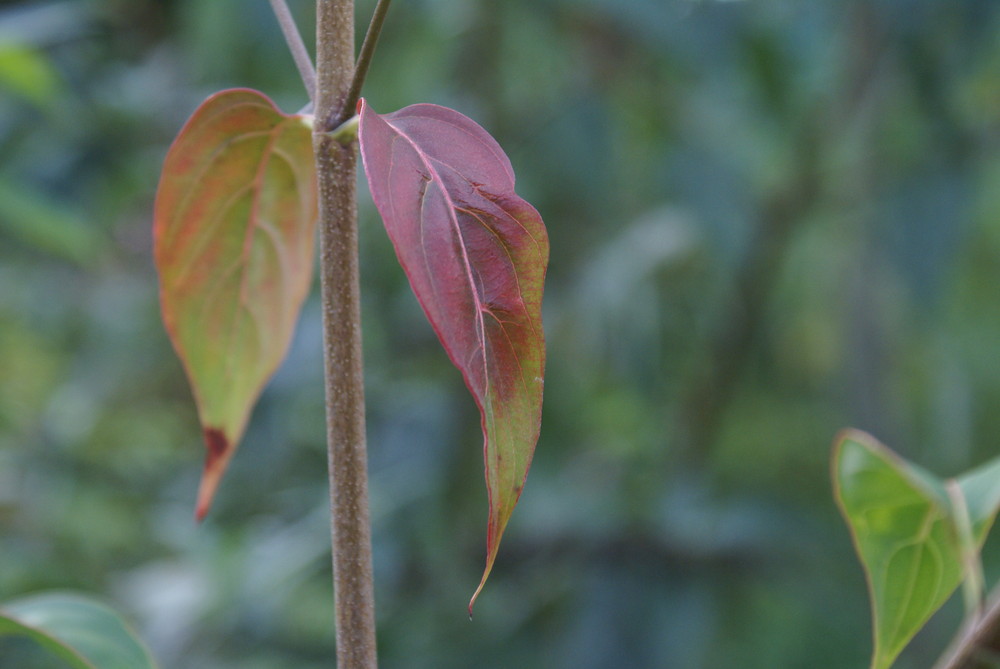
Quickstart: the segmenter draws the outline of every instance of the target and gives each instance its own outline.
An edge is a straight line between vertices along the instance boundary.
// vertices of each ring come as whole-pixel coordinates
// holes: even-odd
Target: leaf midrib
[[[482,360],[485,388],[483,388],[484,398],[474,397],[481,409],[485,408],[482,403],[490,391],[490,374],[486,349],[486,336],[482,302],[476,288],[472,274],[473,268],[469,259],[464,237],[461,230],[456,212],[458,208],[452,198],[430,156],[402,129],[385,120],[390,127],[411,146],[431,176],[431,180],[437,182],[437,186],[448,206],[448,218],[460,244],[463,268],[465,272],[468,290],[472,297],[476,310],[477,337]],[[420,216],[421,239],[423,236],[424,216]],[[425,188],[421,197],[427,198],[427,189]],[[426,257],[426,245],[422,244],[422,251]]]

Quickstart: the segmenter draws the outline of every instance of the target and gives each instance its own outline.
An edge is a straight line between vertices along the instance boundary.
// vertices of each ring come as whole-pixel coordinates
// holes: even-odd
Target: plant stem
[[[332,124],[331,128],[339,126],[346,121],[355,113],[355,109],[382,30],[391,0],[378,0],[358,57],[350,87],[339,114]]]
[[[315,103],[316,95],[316,73],[305,45],[285,0],[270,0],[271,5],[308,94],[310,101]]]
[[[371,539],[368,504],[364,398],[361,345],[356,188],[356,142],[345,145],[324,133],[329,129],[317,124],[314,135],[320,203],[319,212],[326,396],[328,453],[332,520],[331,528],[338,669],[376,669],[376,654]],[[354,68],[353,0],[317,0],[317,80],[316,119],[333,118],[343,106]]]

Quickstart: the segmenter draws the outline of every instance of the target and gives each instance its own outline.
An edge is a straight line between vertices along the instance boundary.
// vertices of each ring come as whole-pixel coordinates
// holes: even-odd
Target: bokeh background
[[[940,475],[953,475],[1000,453],[1000,4],[995,0],[397,0],[364,93],[381,112],[424,101],[450,105],[480,121],[510,153],[521,193],[543,213],[553,245],[544,309],[549,349],[543,429],[530,479],[472,623],[465,612],[484,559],[486,505],[478,414],[412,296],[362,183],[361,217],[364,331],[380,657],[387,669],[850,668],[865,666],[871,647],[864,578],[832,499],[828,463],[831,440],[844,425],[863,428]],[[315,292],[306,305],[289,358],[266,390],[208,521],[196,527],[192,515],[203,449],[186,381],[159,322],[149,228],[159,167],[171,138],[204,96],[231,85],[259,88],[291,112],[307,100],[265,0],[53,0],[0,4],[0,600],[57,587],[91,592],[128,613],[166,669],[307,669],[333,666],[319,313]],[[928,668],[956,628],[962,608],[953,601],[907,651],[899,668]],[[0,643],[0,667],[53,667],[21,643]],[[290,2],[311,44],[313,1]],[[987,545],[987,576],[1000,576],[996,548]],[[359,32],[375,3],[358,1]]]

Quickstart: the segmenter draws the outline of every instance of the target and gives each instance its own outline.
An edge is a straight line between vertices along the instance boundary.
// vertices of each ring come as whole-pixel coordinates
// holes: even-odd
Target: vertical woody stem
[[[349,89],[354,68],[353,0],[317,0],[317,83],[315,148],[320,199],[319,213],[327,411],[327,435],[331,500],[333,561],[338,669],[376,669],[376,656],[370,520],[368,506],[364,399],[361,350],[356,191],[356,143],[343,144],[323,133],[330,129],[325,122],[338,116]]]

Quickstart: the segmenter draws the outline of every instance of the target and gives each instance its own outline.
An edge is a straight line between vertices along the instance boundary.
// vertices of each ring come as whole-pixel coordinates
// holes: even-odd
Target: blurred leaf
[[[481,126],[454,110],[424,103],[382,116],[362,101],[360,127],[361,152],[372,196],[417,298],[453,363],[459,368],[481,411],[489,505],[486,568],[469,605],[470,610],[491,571],[502,535],[523,488],[540,430],[545,350],[541,319],[541,301],[549,248],[546,230],[537,210],[514,193],[514,171],[502,148]]]
[[[946,483],[900,458],[868,434],[848,430],[836,441],[833,464],[835,494],[851,532],[868,580],[872,604],[875,645],[871,669],[884,669],[892,664],[905,646],[947,599],[968,574],[966,565],[978,559],[978,553],[1000,505],[1000,461],[996,461],[961,478],[959,484],[964,504],[953,504],[949,499]],[[966,524],[971,525],[971,547],[964,549],[961,529]]]
[[[155,669],[156,665],[146,648],[133,631],[116,612],[102,604],[78,595],[54,593],[34,596],[0,605],[0,635],[20,635],[27,636],[77,669]]]
[[[309,288],[312,270],[317,198],[310,126],[302,116],[282,114],[262,93],[235,88],[212,95],[193,114],[168,152],[157,194],[154,227],[154,254],[160,278],[162,312],[165,326],[187,372],[194,393],[208,450],[196,511],[200,519],[208,512],[214,492],[243,434],[252,406],[288,349],[298,315]]]
[[[75,213],[52,203],[42,194],[35,192],[21,184],[0,179],[0,233],[5,233],[42,252],[49,253],[85,266],[93,261],[103,246],[102,236],[95,227]]]
[[[47,58],[43,53],[20,44],[9,42],[0,42],[0,86],[40,107],[45,107],[52,103],[57,93],[59,80],[56,72]]]

